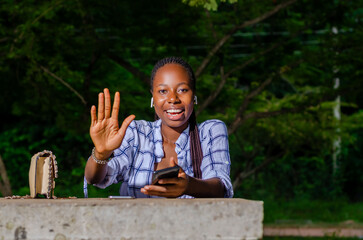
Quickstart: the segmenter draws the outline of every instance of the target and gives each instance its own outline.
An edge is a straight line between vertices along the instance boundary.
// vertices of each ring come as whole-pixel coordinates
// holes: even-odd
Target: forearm
[[[96,184],[102,181],[105,177],[107,173],[107,164],[99,164],[94,160],[92,156],[90,156],[87,162],[85,169],[85,175],[86,179],[89,184]],[[95,153],[97,159],[106,159],[108,158],[97,153],[97,150]]]
[[[219,178],[213,178],[204,180],[200,179],[197,179],[189,176],[189,180],[187,189],[185,193],[187,195],[188,195],[199,198],[204,198],[202,197],[209,198],[207,197],[214,198],[223,198],[224,196],[224,186],[222,182]]]

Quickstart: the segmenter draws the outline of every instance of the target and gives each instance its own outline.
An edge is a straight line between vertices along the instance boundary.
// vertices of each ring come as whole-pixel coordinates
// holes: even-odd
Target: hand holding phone
[[[158,170],[153,172],[152,181],[151,185],[158,185],[158,181],[161,179],[170,178],[174,178],[178,177],[178,175],[180,167],[178,166],[175,166],[167,168]]]
[[[154,172],[152,179],[152,185],[147,185],[141,188],[141,192],[147,195],[172,198],[178,197],[186,193],[187,188],[189,184],[189,179],[188,177],[181,167],[177,166],[175,161],[171,156],[170,161],[171,167],[159,170]],[[158,184],[159,179],[165,179],[165,184]]]

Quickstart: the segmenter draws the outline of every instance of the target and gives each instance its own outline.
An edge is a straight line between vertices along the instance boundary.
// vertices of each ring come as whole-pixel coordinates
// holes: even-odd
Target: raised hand
[[[125,134],[126,130],[128,126],[136,116],[130,115],[125,119],[120,128],[119,125],[118,118],[120,102],[120,96],[119,91],[115,93],[114,101],[111,113],[111,100],[109,90],[106,88],[103,93],[99,93],[98,98],[98,113],[96,117],[96,107],[94,106],[91,107],[91,118],[90,135],[96,149],[95,154],[98,159],[107,159],[111,155],[114,150],[120,146]]]

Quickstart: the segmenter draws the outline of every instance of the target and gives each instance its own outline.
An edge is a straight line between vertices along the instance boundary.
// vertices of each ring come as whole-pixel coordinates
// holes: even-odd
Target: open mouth
[[[184,114],[184,109],[169,109],[164,112],[166,112],[169,119],[174,120],[178,120],[181,116],[182,118],[183,112]]]

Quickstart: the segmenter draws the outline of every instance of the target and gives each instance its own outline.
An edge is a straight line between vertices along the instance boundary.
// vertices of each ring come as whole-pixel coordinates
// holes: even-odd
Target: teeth
[[[182,110],[180,109],[171,109],[166,111],[168,112],[166,113],[172,113],[173,114],[182,112]]]

